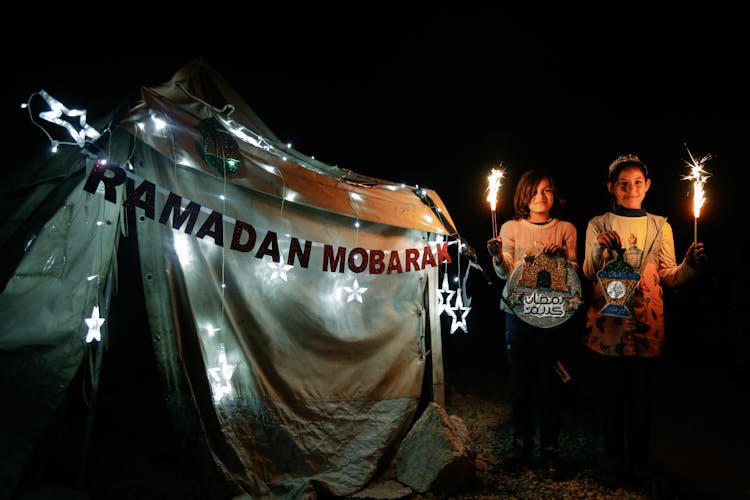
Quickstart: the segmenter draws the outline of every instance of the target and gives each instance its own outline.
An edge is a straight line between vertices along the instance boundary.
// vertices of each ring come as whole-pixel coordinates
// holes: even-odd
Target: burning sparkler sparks
[[[694,243],[697,243],[697,222],[700,215],[700,211],[706,200],[703,186],[710,175],[705,169],[705,164],[713,157],[709,154],[696,159],[688,148],[688,154],[691,160],[684,163],[691,169],[689,175],[683,176],[683,180],[688,180],[693,182],[693,202],[694,224]]]
[[[496,208],[498,200],[498,192],[501,185],[501,180],[503,176],[503,170],[495,168],[493,168],[488,178],[488,194],[486,200],[490,203],[492,222],[492,233],[495,238],[498,234],[498,230],[496,214]]]

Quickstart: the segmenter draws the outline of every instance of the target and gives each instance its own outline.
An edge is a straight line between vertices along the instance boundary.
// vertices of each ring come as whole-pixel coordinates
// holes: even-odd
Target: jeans
[[[559,359],[560,345],[564,338],[563,325],[551,328],[540,328],[528,324],[511,313],[506,313],[505,323],[506,353],[509,370],[509,385],[512,410],[512,424],[514,438],[532,444],[535,432],[535,422],[538,422],[540,448],[559,447],[560,419],[560,403],[562,388],[562,382],[554,367],[555,362]]]

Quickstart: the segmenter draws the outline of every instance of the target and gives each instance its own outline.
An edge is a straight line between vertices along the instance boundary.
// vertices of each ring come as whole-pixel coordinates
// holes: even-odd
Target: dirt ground
[[[614,486],[603,472],[604,455],[599,438],[594,375],[580,350],[569,359],[573,380],[564,386],[561,440],[561,477],[554,481],[544,478],[539,469],[532,468],[514,472],[505,470],[500,457],[509,447],[512,434],[510,423],[511,411],[508,399],[503,366],[497,366],[488,374],[457,381],[447,391],[446,412],[461,418],[469,430],[473,448],[477,455],[477,480],[472,488],[449,497],[438,495],[415,495],[410,498],[501,499],[569,499],[588,498],[607,499],[734,500],[750,499],[750,484],[745,480],[750,462],[747,457],[750,441],[747,423],[750,418],[750,411],[737,403],[745,398],[748,373],[744,364],[733,364],[728,360],[711,365],[699,352],[682,352],[666,357],[655,375],[654,388],[656,395],[652,432],[652,477],[633,484]]]
[[[660,498],[681,498],[666,481],[630,486],[609,486],[600,472],[600,465],[603,456],[589,409],[569,406],[564,410],[564,422],[561,437],[561,477],[555,480],[546,479],[539,468],[533,467],[516,471],[509,471],[504,468],[501,458],[503,453],[510,445],[510,406],[499,392],[476,392],[452,395],[445,408],[449,414],[459,416],[468,428],[474,450],[477,454],[477,479],[474,491],[462,492],[454,498],[510,499],[539,499],[618,498],[637,499]],[[535,457],[538,461],[538,452]]]

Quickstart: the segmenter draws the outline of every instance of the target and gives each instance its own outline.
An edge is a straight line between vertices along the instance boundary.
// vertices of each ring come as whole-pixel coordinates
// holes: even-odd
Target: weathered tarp
[[[5,206],[1,237],[5,265],[17,264],[11,271],[0,298],[0,398],[4,404],[0,416],[0,498],[8,498],[34,451],[46,434],[59,407],[64,401],[72,379],[82,366],[92,366],[103,346],[83,342],[88,330],[83,318],[90,318],[94,306],[98,305],[106,312],[115,272],[120,211],[119,207],[81,189],[85,162],[76,155],[62,155],[51,164],[45,161],[35,166],[40,175],[27,183],[4,185],[8,192],[0,195],[5,200],[18,201]]]
[[[284,147],[225,81],[202,61],[194,61],[163,86],[142,89],[142,101],[117,118],[99,149],[89,148],[75,170],[84,175],[27,251],[0,299],[0,349],[7,352],[70,345],[75,355],[66,361],[67,369],[52,368],[56,377],[66,380],[85,352],[83,322],[97,303],[105,316],[120,221],[134,216],[149,324],[157,356],[174,412],[197,420],[219,468],[237,486],[254,497],[310,497],[318,486],[337,495],[351,494],[367,484],[413,421],[430,358],[434,372],[428,374],[437,393],[442,390],[440,324],[434,301],[439,266],[448,260],[448,238],[455,229],[437,193],[360,175],[321,163]],[[23,319],[23,332],[9,328]],[[32,313],[44,301],[44,314]]]

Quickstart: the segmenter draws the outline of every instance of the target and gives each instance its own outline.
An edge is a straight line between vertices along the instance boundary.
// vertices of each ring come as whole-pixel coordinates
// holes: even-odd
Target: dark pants
[[[646,465],[649,459],[651,435],[652,398],[651,388],[655,358],[646,358],[635,356],[621,357],[607,356],[594,353],[595,358],[594,373],[598,380],[599,386],[597,392],[601,398],[602,438],[606,453],[612,460],[629,465]]]
[[[534,327],[517,318],[513,313],[507,313],[505,320],[506,352],[509,369],[509,384],[512,409],[512,422],[514,438],[522,439],[529,444],[533,443],[535,419],[539,425],[539,447],[559,446],[560,420],[560,402],[562,382],[553,365],[557,361],[563,334],[562,327],[546,328]]]

